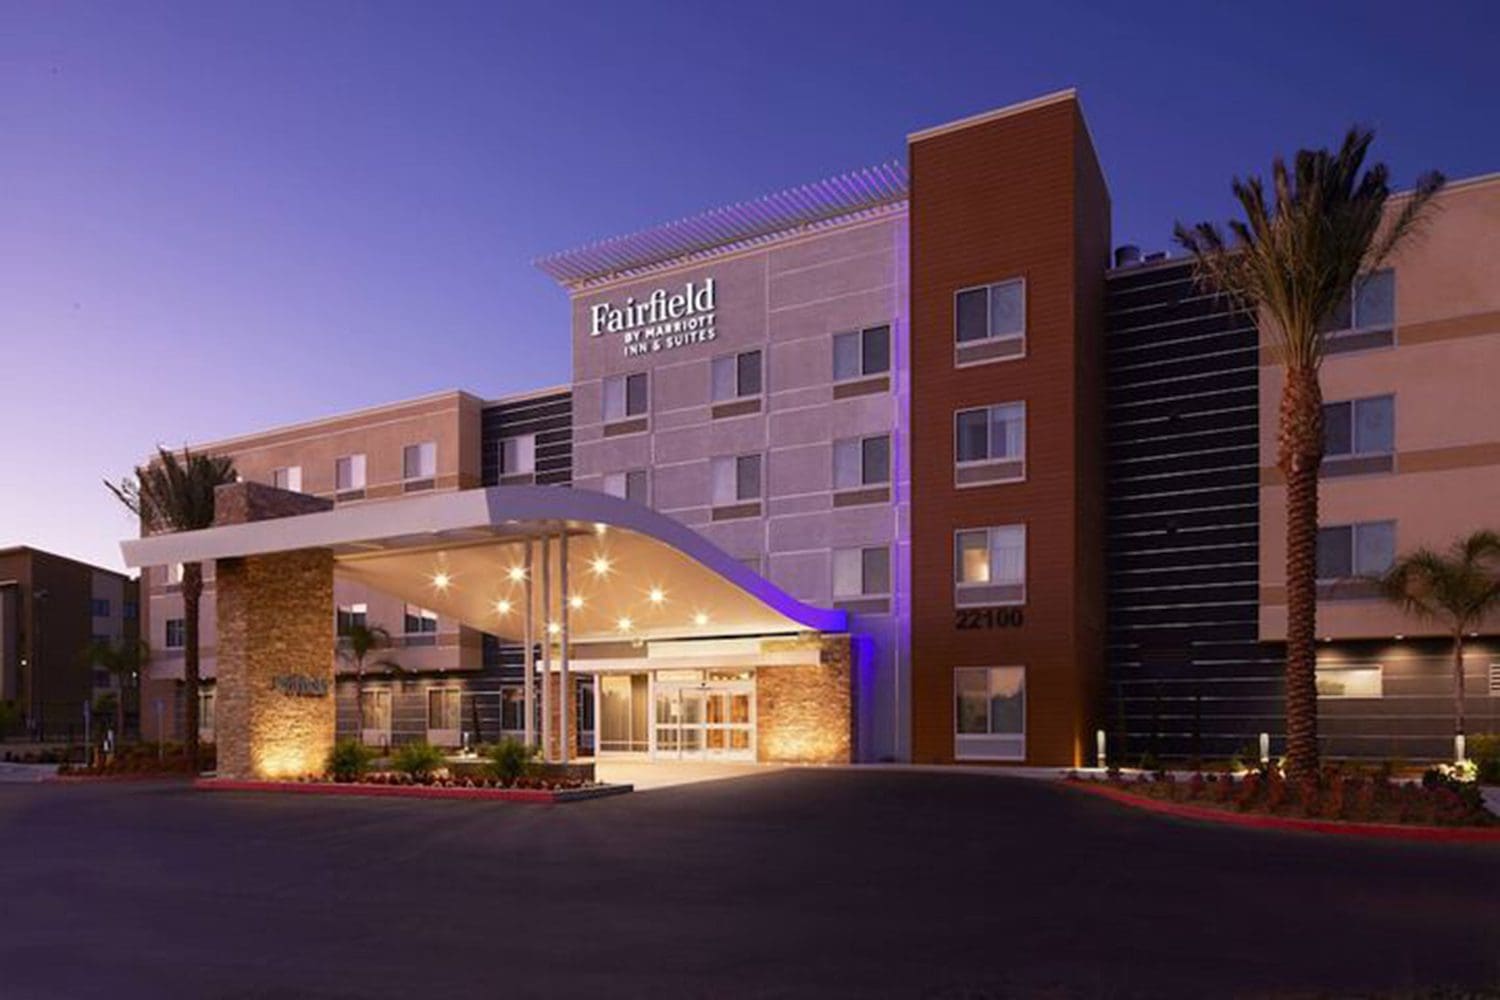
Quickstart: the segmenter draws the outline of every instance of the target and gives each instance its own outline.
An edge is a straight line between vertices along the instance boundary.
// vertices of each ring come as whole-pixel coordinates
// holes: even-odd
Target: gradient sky
[[[1113,196],[1115,241],[1164,248],[1174,218],[1224,217],[1230,176],[1263,169],[1274,152],[1335,142],[1350,122],[1369,122],[1401,185],[1432,166],[1456,178],[1500,170],[1500,17],[1493,3],[973,3],[583,3],[0,3],[0,545],[22,542],[118,568],[118,541],[134,528],[99,480],[124,474],[157,442],[181,445],[458,386],[488,397],[568,381],[566,296],[529,263],[542,254],[903,155],[906,132],[1069,86],[1078,87]]]

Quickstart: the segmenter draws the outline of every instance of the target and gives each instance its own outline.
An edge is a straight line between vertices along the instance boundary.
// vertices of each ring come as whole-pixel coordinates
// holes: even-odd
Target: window
[[[436,612],[415,605],[407,604],[404,609],[404,631],[406,635],[416,635],[435,634],[437,630],[437,616]]]
[[[890,435],[879,435],[862,438],[839,440],[834,443],[834,486],[836,490],[857,489],[865,486],[889,483],[891,478]]]
[[[171,563],[165,569],[166,579],[167,585],[179,585],[183,582],[184,567],[182,563]]]
[[[302,485],[301,466],[289,466],[272,470],[272,484],[275,488],[297,492],[301,491]]]
[[[954,672],[955,710],[955,756],[962,758],[1019,760],[1025,758],[1025,670],[1021,667],[998,667],[994,668],[957,668]]]
[[[648,407],[647,377],[645,373],[605,377],[603,385],[603,419],[607,422],[645,415]]]
[[[106,598],[93,598],[91,601],[91,613],[92,617],[108,617],[111,613],[111,601]]]
[[[535,470],[536,434],[535,433],[502,439],[500,443],[500,473],[503,477],[533,475]]]
[[[714,506],[723,506],[757,500],[762,496],[761,471],[761,456],[757,454],[731,457],[717,457],[712,460],[712,502]]]
[[[1318,533],[1316,560],[1318,581],[1336,581],[1378,575],[1385,572],[1394,561],[1396,523],[1392,520],[1320,528]]]
[[[637,469],[621,472],[611,473],[604,475],[604,491],[608,494],[642,504],[649,504],[647,469]]]
[[[835,334],[833,365],[835,382],[872,376],[888,372],[890,368],[890,328],[887,324],[862,330]]]
[[[762,351],[756,350],[713,358],[711,369],[711,397],[713,402],[721,402],[743,397],[760,395],[762,391]]]
[[[165,648],[179,649],[185,647],[185,618],[170,618],[165,621]]]
[[[366,486],[366,456],[362,454],[355,454],[337,458],[335,462],[335,488],[337,492],[363,490]]]
[[[957,466],[956,481],[959,486],[1011,481],[1025,478],[1025,403],[1016,402],[958,411],[955,417],[955,453]]]
[[[962,290],[957,293],[955,299],[956,341],[961,344],[1000,339],[1023,339],[1025,334],[1025,280],[1016,279],[999,283]]]
[[[360,691],[363,725],[363,731],[360,735],[361,742],[381,746],[389,744],[392,716],[391,692],[387,688],[372,688]]]
[[[1325,454],[1329,458],[1388,455],[1394,452],[1394,397],[1390,395],[1381,396],[1324,404],[1323,411]]]
[[[438,731],[455,734],[442,742],[456,743],[461,717],[460,707],[461,691],[455,688],[433,689],[428,691],[428,707],[427,728],[431,731]]]
[[[403,479],[410,481],[435,478],[436,472],[436,442],[423,442],[404,446],[403,451]]]
[[[833,550],[833,595],[835,599],[890,595],[891,590],[890,551],[886,546],[843,549]]]
[[[1394,270],[1382,269],[1357,278],[1352,288],[1319,326],[1320,331],[1330,334],[1355,333],[1376,330],[1391,330],[1395,323],[1395,293]]]
[[[216,699],[214,690],[200,690],[198,694],[199,705],[198,726],[200,740],[207,742],[212,742],[214,738],[216,720],[215,715]]]
[[[122,615],[125,621],[134,621],[138,619],[139,615],[139,606],[137,602],[131,601],[125,601],[122,605]]]
[[[980,606],[1025,603],[1026,530],[1024,526],[1013,525],[961,530],[955,534],[955,601],[960,606]]]
[[[364,602],[346,605],[339,605],[336,612],[337,635],[342,637],[350,634],[355,626],[367,627],[367,606]]]
[[[1323,698],[1383,698],[1383,670],[1380,666],[1358,667],[1327,667],[1320,665],[1315,668],[1315,681],[1318,697]]]

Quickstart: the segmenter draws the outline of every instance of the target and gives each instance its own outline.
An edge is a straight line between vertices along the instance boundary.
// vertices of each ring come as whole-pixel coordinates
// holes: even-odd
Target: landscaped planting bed
[[[1156,811],[1195,818],[1233,820],[1258,817],[1273,822],[1248,824],[1338,832],[1344,826],[1357,833],[1363,827],[1483,831],[1500,841],[1500,819],[1485,808],[1479,785],[1473,779],[1471,770],[1445,768],[1429,770],[1420,782],[1393,781],[1388,772],[1369,773],[1329,768],[1314,778],[1290,780],[1272,766],[1239,774],[1195,773],[1185,779],[1167,772],[1143,773],[1129,778],[1113,770],[1102,778],[1069,773],[1068,782],[1120,801],[1160,806]]]
[[[572,780],[562,781],[522,778],[509,785],[493,779],[459,779],[437,776],[427,781],[415,780],[410,775],[386,772],[373,772],[356,781],[335,781],[320,777],[286,781],[251,781],[211,778],[198,780],[196,787],[207,790],[278,792],[342,796],[465,799],[555,804],[623,794],[633,790],[633,786]]]

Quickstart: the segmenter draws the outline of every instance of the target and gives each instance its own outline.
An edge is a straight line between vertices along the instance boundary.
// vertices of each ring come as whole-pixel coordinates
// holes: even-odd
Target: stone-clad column
[[[307,549],[217,561],[216,587],[218,639],[216,670],[216,737],[219,777],[231,779],[287,778],[322,771],[335,739],[333,557],[330,549]],[[216,494],[216,524],[240,523],[314,512],[331,506],[327,501],[258,484],[242,483],[221,487]]]

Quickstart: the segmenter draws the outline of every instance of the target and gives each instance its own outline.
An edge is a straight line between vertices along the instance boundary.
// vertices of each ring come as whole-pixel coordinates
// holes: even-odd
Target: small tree
[[[1451,636],[1454,675],[1455,735],[1465,735],[1465,708],[1464,647],[1466,634],[1476,630],[1485,618],[1500,608],[1500,532],[1478,531],[1455,541],[1445,553],[1422,547],[1399,557],[1385,574],[1376,581],[1384,597],[1418,618],[1441,623]]]
[[[83,649],[82,658],[91,667],[107,671],[118,680],[119,696],[114,699],[115,729],[117,741],[125,738],[125,692],[138,688],[140,674],[149,659],[149,647],[144,640],[120,640],[96,639]]]
[[[184,448],[180,455],[160,447],[156,458],[117,484],[105,481],[106,488],[140,519],[142,530],[148,534],[200,530],[213,527],[215,511],[215,489],[238,479],[231,458],[194,452]],[[199,699],[200,676],[199,619],[203,586],[202,563],[183,564],[181,587],[184,611],[184,742],[188,760],[197,764],[199,747]]]
[[[356,741],[363,741],[364,722],[363,687],[367,659],[378,650],[389,648],[391,641],[389,632],[381,626],[354,622],[349,625],[339,637],[339,656],[354,665],[356,673]],[[399,671],[403,668],[396,660],[388,658],[379,658],[369,665]]]

